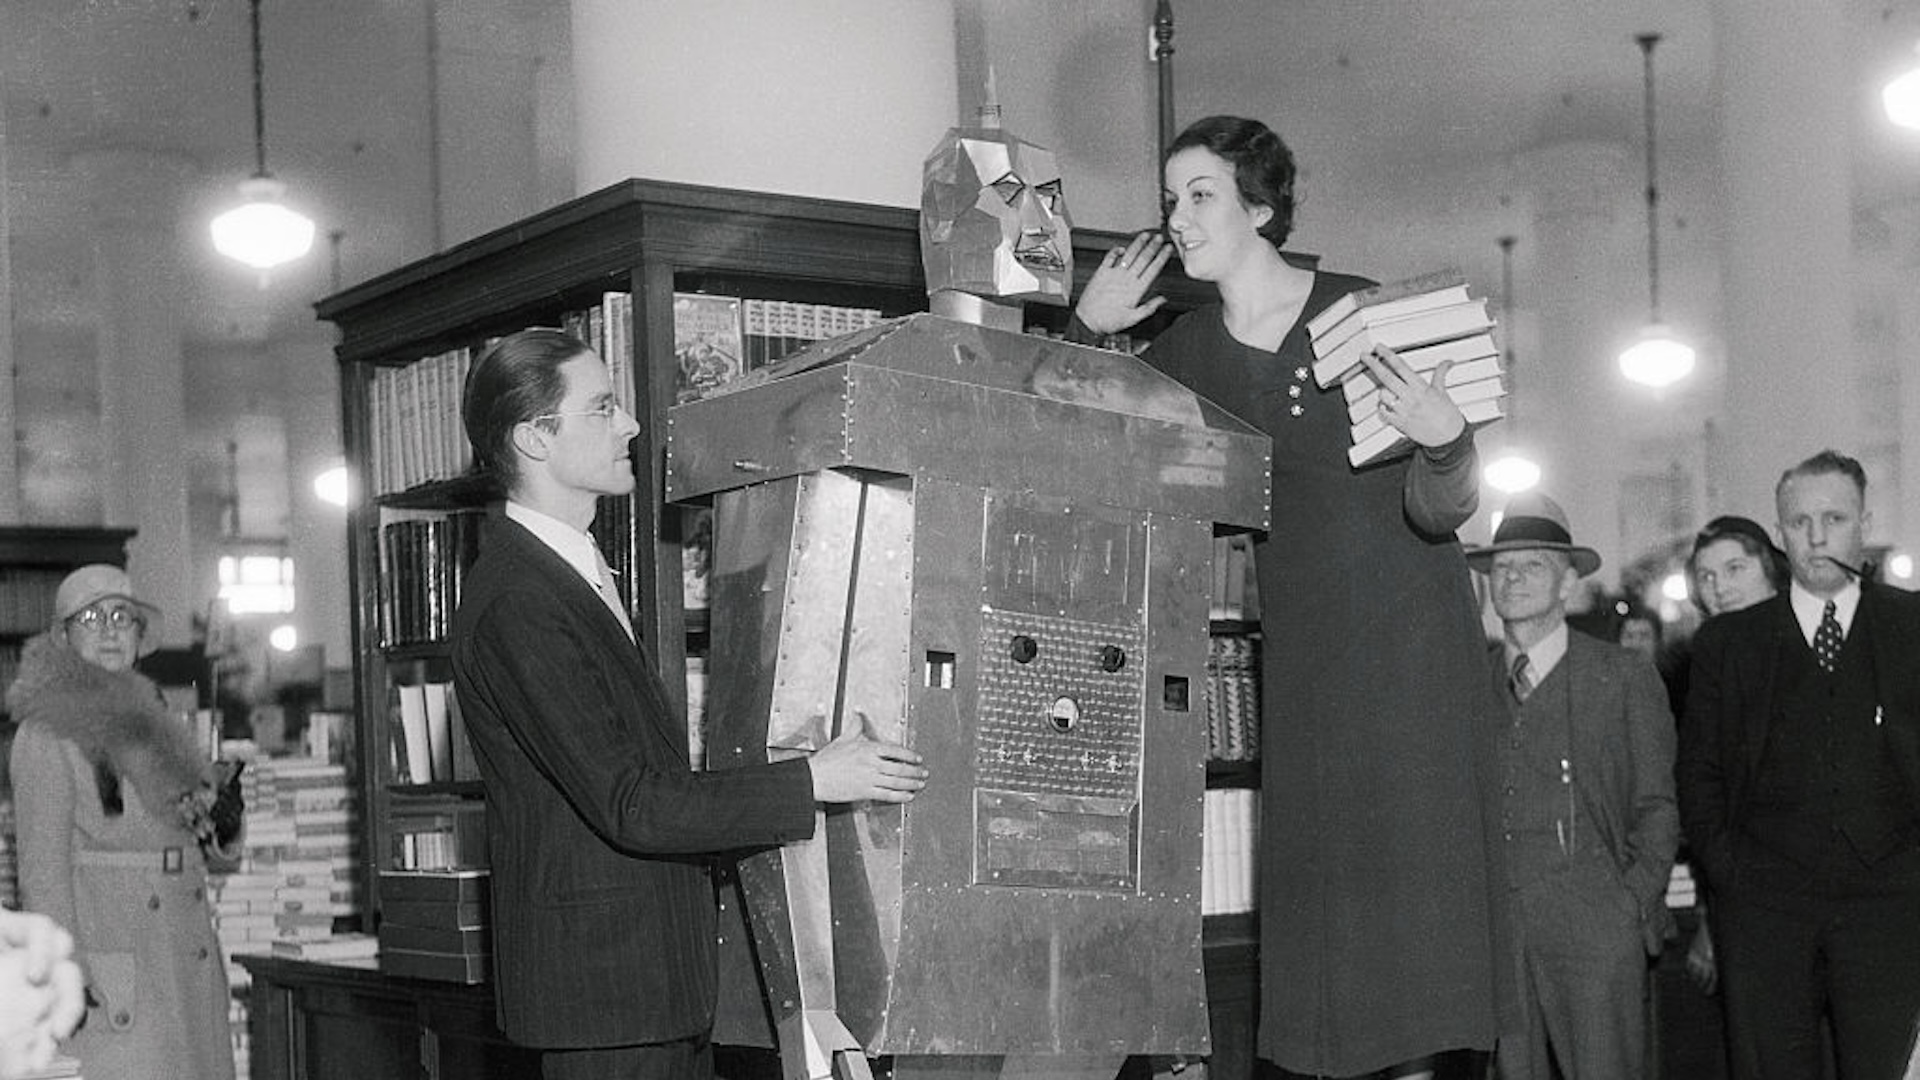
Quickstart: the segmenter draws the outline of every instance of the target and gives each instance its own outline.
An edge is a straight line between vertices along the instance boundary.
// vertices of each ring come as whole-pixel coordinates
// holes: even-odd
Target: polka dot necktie
[[[1821,621],[1814,637],[1813,645],[1817,662],[1822,670],[1828,673],[1834,672],[1843,640],[1842,630],[1837,619],[1835,602],[1829,599],[1825,604]]]
[[[1524,652],[1514,658],[1510,674],[1510,689],[1517,701],[1524,703],[1534,688],[1528,657]]]

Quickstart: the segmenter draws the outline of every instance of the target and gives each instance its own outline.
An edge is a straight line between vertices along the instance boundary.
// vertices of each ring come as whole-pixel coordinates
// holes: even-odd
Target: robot
[[[668,413],[667,498],[714,506],[706,754],[711,769],[809,754],[851,724],[915,747],[932,771],[929,785],[912,803],[823,810],[812,839],[746,858],[738,868],[758,966],[787,1078],[868,1077],[877,1058],[897,1077],[1113,1076],[1127,1055],[1203,1056],[1209,1051],[1200,908],[1209,598],[1215,535],[1267,527],[1271,446],[1264,435],[1129,355],[1018,333],[1020,299],[1065,304],[1072,278],[1067,209],[1051,154],[1006,134],[991,118],[950,132],[926,163],[922,251],[933,308],[813,346]]]

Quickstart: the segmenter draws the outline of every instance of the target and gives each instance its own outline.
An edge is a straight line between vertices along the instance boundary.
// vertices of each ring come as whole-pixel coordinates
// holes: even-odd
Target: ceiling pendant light
[[[1504,365],[1508,402],[1505,429],[1507,447],[1502,453],[1483,468],[1482,479],[1496,490],[1512,495],[1531,489],[1539,482],[1541,471],[1538,465],[1518,448],[1519,427],[1515,399],[1517,358],[1513,346],[1512,298],[1513,290],[1512,253],[1516,238],[1509,235],[1500,237],[1498,242],[1502,252],[1502,277],[1501,320],[1505,325],[1505,356]]]
[[[282,203],[285,186],[269,174],[266,164],[263,76],[264,67],[261,28],[261,0],[251,0],[254,128],[256,159],[256,173],[239,184],[243,204],[214,218],[210,227],[215,248],[222,254],[263,272],[305,255],[312,247],[315,230],[313,221]]]
[[[1882,92],[1883,105],[1890,120],[1897,125],[1911,129],[1920,129],[1920,66],[1917,66],[1887,82]],[[1920,46],[1916,46],[1916,52],[1920,52]]]
[[[1671,385],[1692,373],[1695,362],[1695,350],[1676,338],[1661,319],[1659,300],[1658,223],[1653,66],[1653,50],[1661,35],[1649,32],[1635,37],[1643,53],[1645,104],[1645,145],[1647,182],[1645,192],[1648,244],[1650,317],[1635,343],[1619,355],[1621,373],[1631,381],[1656,388]]]

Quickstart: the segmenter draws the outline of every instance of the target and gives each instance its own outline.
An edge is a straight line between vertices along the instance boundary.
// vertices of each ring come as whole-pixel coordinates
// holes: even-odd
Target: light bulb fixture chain
[[[1636,41],[1643,52],[1643,72],[1646,188],[1647,230],[1649,281],[1650,323],[1660,323],[1659,276],[1657,156],[1656,151],[1656,123],[1653,52],[1662,35],[1654,32],[1636,35]]]

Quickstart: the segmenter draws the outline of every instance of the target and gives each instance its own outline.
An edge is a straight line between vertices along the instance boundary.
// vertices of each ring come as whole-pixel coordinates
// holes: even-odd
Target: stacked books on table
[[[1504,372],[1484,299],[1472,298],[1460,272],[1449,270],[1356,291],[1341,298],[1308,320],[1307,327],[1315,354],[1314,378],[1322,388],[1342,387],[1353,436],[1348,461],[1356,467],[1410,452],[1413,445],[1380,411],[1381,389],[1361,358],[1379,346],[1393,350],[1416,374],[1429,379],[1441,363],[1452,361],[1444,386],[1471,426],[1478,427],[1504,416]]]
[[[381,920],[378,932],[380,970],[386,974],[472,984],[486,981],[491,953],[487,914],[490,877],[487,869],[453,869],[430,871],[381,871],[379,877]]]

